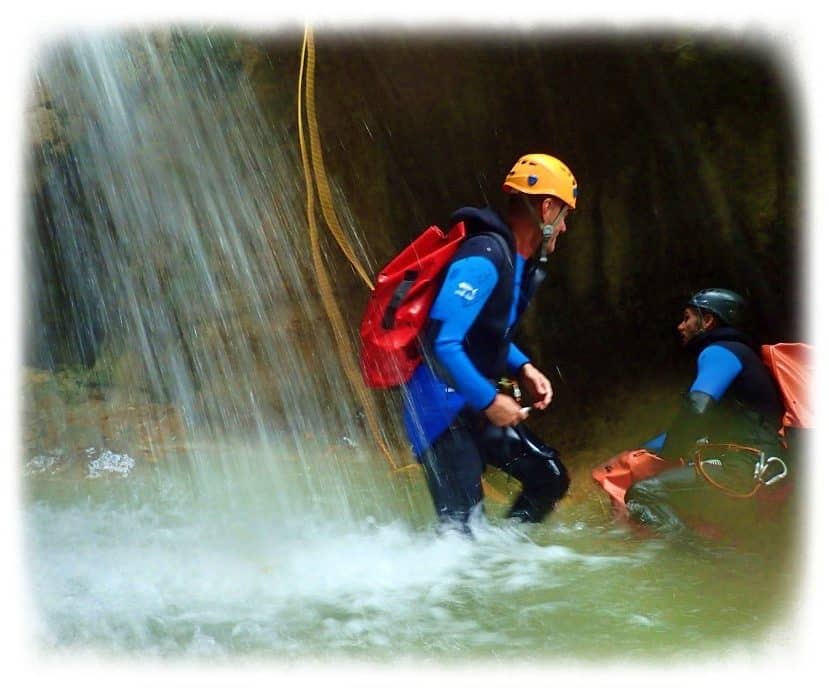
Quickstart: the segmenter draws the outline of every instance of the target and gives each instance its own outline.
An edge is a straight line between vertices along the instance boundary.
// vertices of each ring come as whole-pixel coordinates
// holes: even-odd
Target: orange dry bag
[[[436,226],[430,226],[380,271],[361,323],[360,332],[361,349],[360,356],[361,369],[365,383],[371,388],[387,388],[403,384],[410,379],[421,358],[418,340],[437,292],[441,272],[448,264],[466,235],[465,225],[460,221],[446,233]]]
[[[812,346],[802,343],[780,343],[773,345],[761,345],[762,360],[771,372],[779,387],[785,409],[782,427],[813,428],[813,416],[809,392],[809,384],[812,373]]]
[[[671,468],[679,467],[683,465],[681,461],[667,461],[644,449],[624,451],[592,470],[591,475],[610,497],[614,506],[623,512],[627,512],[625,504],[625,495],[628,489],[636,482],[651,477]]]

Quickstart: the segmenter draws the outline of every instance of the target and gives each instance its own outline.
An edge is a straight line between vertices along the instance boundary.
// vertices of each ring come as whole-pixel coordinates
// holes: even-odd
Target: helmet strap
[[[545,225],[539,224],[542,232],[542,238],[539,262],[543,263],[547,263],[547,246],[549,238],[552,237],[554,230],[554,226],[546,223]]]
[[[567,206],[563,205],[559,212],[551,224],[543,224],[539,223],[542,233],[541,253],[538,261],[542,263],[547,263],[547,246],[549,238],[553,236],[555,228],[564,214],[566,213]]]
[[[553,236],[555,227],[568,207],[563,205],[552,224],[544,224],[535,207],[531,204],[527,195],[522,194],[523,200],[527,208],[537,224],[542,233],[542,239],[540,253],[539,262],[543,263],[547,263],[547,241]]]

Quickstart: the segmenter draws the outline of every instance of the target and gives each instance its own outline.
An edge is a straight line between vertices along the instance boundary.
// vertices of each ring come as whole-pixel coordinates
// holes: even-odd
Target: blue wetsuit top
[[[736,355],[723,346],[712,344],[703,349],[700,353],[697,360],[697,376],[689,388],[689,392],[699,392],[707,394],[717,401],[721,399],[743,368],[741,361]],[[664,446],[666,439],[666,432],[644,443],[643,447],[652,451],[660,451]]]
[[[404,400],[404,425],[415,455],[420,456],[436,438],[446,430],[464,406],[469,406],[477,410],[484,410],[493,402],[497,392],[494,382],[488,379],[477,370],[464,349],[464,339],[495,288],[498,280],[497,268],[491,260],[482,256],[469,256],[452,263],[442,286],[430,311],[430,318],[442,323],[434,341],[433,352],[439,363],[456,383],[456,387],[448,386],[425,362],[418,366],[408,384],[403,388]],[[521,283],[526,259],[516,254],[512,303],[508,323],[509,327],[515,323]],[[510,343],[507,358],[507,369],[513,373],[530,360],[518,347]]]

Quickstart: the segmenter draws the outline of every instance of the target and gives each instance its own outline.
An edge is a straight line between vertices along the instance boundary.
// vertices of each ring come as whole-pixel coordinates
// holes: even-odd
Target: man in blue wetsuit
[[[557,452],[536,438],[523,423],[530,411],[509,395],[499,392],[495,382],[506,373],[515,376],[534,409],[543,410],[550,404],[554,392],[549,380],[512,341],[517,322],[544,276],[546,257],[554,252],[559,235],[566,231],[565,217],[576,206],[577,182],[568,168],[560,160],[545,154],[530,154],[519,159],[506,177],[502,189],[509,194],[507,218],[488,208],[463,207],[453,214],[449,223],[464,222],[468,235],[449,264],[431,311],[423,340],[424,361],[404,388],[404,424],[415,455],[425,470],[427,483],[440,521],[466,527],[473,509],[482,502],[481,477],[486,463],[496,466],[520,481],[523,488],[508,515],[534,523],[542,520],[567,489],[570,480]],[[532,259],[540,249],[539,261]]]
[[[721,487],[745,485],[761,452],[765,458],[780,457],[783,451],[778,432],[781,427],[784,410],[777,385],[762,361],[757,346],[739,329],[746,307],[744,299],[733,291],[715,288],[697,292],[685,307],[678,328],[683,345],[696,359],[696,376],[683,399],[680,412],[666,433],[646,444],[646,448],[669,460],[683,459],[687,465],[636,483],[627,492],[625,500],[631,515],[666,529],[683,528],[688,516],[697,515],[709,520],[727,515],[733,518],[733,509],[750,508],[704,479],[692,464],[695,452],[706,444],[731,444],[755,450],[742,452],[745,459],[730,464],[724,461],[726,454],[716,454],[705,470]]]

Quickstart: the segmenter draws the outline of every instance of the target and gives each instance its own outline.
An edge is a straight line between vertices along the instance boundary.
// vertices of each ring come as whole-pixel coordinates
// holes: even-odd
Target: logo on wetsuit
[[[454,294],[459,296],[468,301],[474,300],[476,295],[478,291],[478,288],[475,288],[471,285],[465,281],[459,283],[457,288],[454,292]]]

